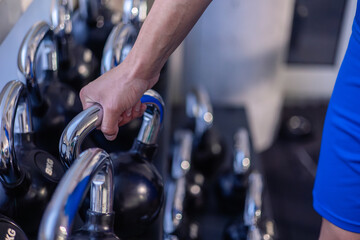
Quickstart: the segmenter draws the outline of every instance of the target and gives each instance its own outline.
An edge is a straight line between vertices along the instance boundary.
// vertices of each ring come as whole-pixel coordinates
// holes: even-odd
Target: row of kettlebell
[[[27,91],[21,81],[9,81],[0,93],[1,102],[0,107],[1,120],[0,143],[1,148],[0,177],[0,209],[1,213],[15,221],[22,227],[27,236],[32,239],[36,238],[41,218],[46,230],[48,224],[68,222],[65,233],[70,236],[68,229],[74,221],[74,217],[94,174],[84,177],[79,177],[78,173],[84,171],[84,174],[89,174],[89,170],[85,170],[81,166],[87,166],[84,161],[97,162],[92,158],[101,158],[94,153],[98,153],[105,158],[110,158],[100,150],[92,150],[78,158],[86,160],[77,160],[78,164],[73,163],[79,155],[82,143],[90,132],[100,125],[102,118],[102,111],[100,105],[95,105],[77,115],[67,126],[63,132],[59,144],[60,160],[43,150],[37,147],[32,126],[32,113]],[[94,205],[103,206],[110,203],[101,202],[106,200],[111,201],[114,196],[115,226],[115,232],[119,235],[125,237],[132,237],[141,235],[151,224],[159,214],[163,201],[163,185],[161,177],[151,162],[154,153],[157,147],[156,140],[163,118],[164,104],[161,97],[154,91],[150,90],[145,93],[141,100],[148,105],[140,131],[131,151],[112,153],[114,169],[111,177],[115,187],[113,193],[104,200],[99,199],[105,194],[109,194],[109,190],[104,190],[100,185],[98,191],[106,191],[99,194],[92,193],[91,200],[91,209],[95,211]],[[94,217],[88,212],[88,224],[96,224],[97,228],[105,229],[110,220],[106,217]],[[67,168],[72,168],[71,173],[66,173],[66,180],[60,180],[67,183],[60,184],[59,188],[71,189],[69,183],[72,183],[75,187],[64,194],[63,190],[57,190],[50,204],[48,204],[57,185]],[[66,197],[70,197],[61,214],[54,206]],[[56,239],[58,233],[51,230],[52,238],[47,235],[40,239]],[[113,185],[107,182],[106,186],[110,189]],[[62,231],[63,224],[56,230]],[[46,207],[48,212],[42,217]],[[105,213],[111,213],[110,207]]]
[[[123,19],[115,26],[110,20],[111,12],[102,1],[95,0],[80,1],[78,10],[73,14],[72,7],[72,1],[66,0],[53,0],[52,18],[52,27],[44,22],[38,22],[28,31],[21,45],[18,56],[19,78],[24,82],[29,93],[34,120],[34,127],[37,141],[41,147],[45,148],[54,155],[58,155],[57,146],[58,140],[65,126],[82,108],[78,93],[81,88],[94,79],[122,62],[132,47],[135,41],[142,22],[146,16],[147,10],[147,1],[143,0],[137,1],[124,0],[124,8]],[[79,33],[83,36],[90,36],[86,42],[96,41],[94,45],[104,53],[101,62],[101,73],[99,62],[92,52],[74,40]],[[99,13],[98,17],[109,22],[111,33],[102,27],[96,26],[91,27],[91,22],[88,18],[93,18],[95,13]],[[93,140],[96,144],[107,143],[101,134],[94,134]],[[87,34],[81,31],[90,32],[95,31],[105,39],[90,38],[93,34]],[[74,27],[81,23],[90,24],[86,31]],[[131,15],[128,11],[137,12],[133,9],[137,9],[138,17]],[[135,137],[137,128],[132,130],[131,138]],[[123,144],[130,139],[126,141],[116,141]],[[72,20],[73,15],[79,17]],[[85,19],[79,16],[89,17]],[[107,144],[103,144],[104,149]],[[106,46],[104,46],[107,38]]]
[[[205,239],[201,234],[202,224],[199,220],[199,216],[207,210],[209,198],[208,194],[210,181],[218,183],[213,186],[217,199],[217,206],[223,215],[228,215],[231,220],[226,226],[223,232],[223,240],[243,240],[272,239],[273,233],[264,230],[262,225],[263,219],[261,212],[263,207],[263,181],[262,176],[254,167],[252,162],[249,133],[246,128],[242,127],[237,130],[234,135],[232,162],[231,167],[224,172],[222,171],[225,158],[226,147],[222,138],[217,132],[213,125],[213,108],[208,94],[203,87],[194,88],[187,96],[186,107],[186,114],[189,119],[193,119],[192,124],[188,124],[175,131],[173,152],[169,174],[165,184],[166,194],[164,214],[164,240],[194,240]]]

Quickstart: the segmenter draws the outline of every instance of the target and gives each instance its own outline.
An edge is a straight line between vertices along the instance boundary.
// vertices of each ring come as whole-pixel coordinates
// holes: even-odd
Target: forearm
[[[168,58],[183,40],[192,28],[206,8],[210,4],[211,0],[155,0],[155,1],[147,18],[142,27],[136,42],[128,57],[132,64],[136,76],[145,79],[154,77],[158,74]]]

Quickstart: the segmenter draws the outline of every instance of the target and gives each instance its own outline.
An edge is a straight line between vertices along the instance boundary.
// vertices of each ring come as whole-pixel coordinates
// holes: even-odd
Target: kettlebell
[[[218,193],[217,195],[219,198],[221,208],[226,212],[237,214],[243,211],[245,203],[245,199],[248,186],[248,178],[251,171],[251,158],[250,143],[249,134],[246,128],[241,128],[237,130],[234,136],[234,151],[233,156],[232,167],[230,171],[223,173],[220,177],[218,181]]]
[[[23,231],[14,221],[7,217],[1,214],[0,215],[0,238],[2,239],[9,240],[13,239],[20,240],[28,240],[27,236],[26,235]]]
[[[73,1],[67,0],[52,0],[51,17],[51,24],[54,32],[59,58],[59,78],[62,82],[66,82],[78,92],[82,89],[81,88],[100,75],[100,68],[99,63],[90,49],[88,49],[76,43],[73,38],[72,17],[73,19]]]
[[[119,239],[114,233],[113,228],[114,224],[113,197],[114,199],[113,170],[112,162],[109,155],[104,151],[98,148],[92,148],[86,150],[79,156],[68,170],[59,184],[45,212],[40,227],[38,240],[70,239],[75,240],[86,239],[97,240],[112,240]],[[72,226],[76,213],[90,186],[91,184],[90,195],[91,206],[87,213],[87,220],[84,226],[72,233]]]
[[[163,119],[164,105],[162,98],[158,93],[152,90],[147,90],[141,99],[142,103],[144,103],[148,106],[144,114],[142,124],[137,138],[133,143],[133,147],[127,152],[121,152],[110,154],[113,160],[115,177],[114,176],[115,190],[114,211],[116,212],[115,221],[115,232],[121,237],[127,237],[138,236],[147,230],[158,216],[162,206],[164,196],[162,178],[154,166],[151,161],[157,148],[156,140]],[[61,158],[65,166],[69,167],[80,151],[81,144],[87,134],[99,126],[102,120],[102,110],[99,105],[95,105],[78,114],[68,125],[63,132],[60,142],[59,149]],[[122,227],[127,230],[123,232],[117,232]]]
[[[264,239],[264,235],[263,231],[260,227],[260,223],[262,216],[263,198],[262,200],[263,186],[263,181],[262,176],[259,172],[255,171],[249,175],[249,186],[247,190],[244,210],[242,218],[240,216],[234,219],[231,223],[227,225],[224,231],[224,240],[259,240]],[[272,234],[267,234],[268,239],[272,239]]]
[[[175,131],[174,138],[175,136],[175,142],[171,166],[171,173],[165,184],[166,194],[163,223],[164,235],[164,239],[199,239],[199,225],[191,219],[187,211],[190,204],[192,204],[191,199],[192,197],[188,182],[188,176],[191,171],[191,157],[193,134],[190,130],[182,129]]]
[[[171,167],[171,178],[176,181],[181,178],[185,178],[184,183],[185,181],[184,189],[185,187],[185,212],[189,213],[190,217],[196,214],[203,209],[205,201],[204,185],[205,179],[204,175],[199,172],[192,167],[192,158],[194,135],[192,131],[188,129],[177,129],[174,134],[174,145],[172,162]]]
[[[213,125],[213,108],[207,91],[203,87],[199,86],[190,91],[187,95],[186,100],[186,113],[189,119],[191,119],[193,123],[189,126],[193,128],[194,134],[193,158],[192,160],[194,169],[198,170],[206,176],[211,176],[219,169],[223,161],[225,153],[225,144],[220,134]]]
[[[0,208],[2,213],[16,221],[23,229],[28,236],[32,238],[36,236],[42,215],[49,200],[64,172],[63,167],[59,161],[49,153],[37,148],[34,142],[34,133],[32,128],[31,115],[31,111],[25,89],[24,84],[19,81],[10,81],[5,86],[0,93],[1,125],[0,136],[2,149],[0,173],[0,193],[1,203]]]
[[[58,156],[58,141],[65,126],[76,114],[82,110],[82,106],[79,98],[74,90],[67,85],[59,81],[57,77],[58,62],[57,61],[57,51],[53,33],[48,24],[44,22],[38,22],[28,31],[21,45],[18,57],[18,62],[19,74],[22,80],[26,83],[26,87],[28,91],[34,119],[34,129],[36,133],[36,140],[39,146],[47,150],[55,156]]]
[[[73,31],[73,36],[76,42],[85,47],[90,49],[95,55],[97,59],[102,59],[102,51],[104,47],[106,40],[112,29],[116,23],[120,22],[122,13],[120,9],[110,9],[110,1],[98,0],[79,0],[79,9],[75,11],[72,23]]]

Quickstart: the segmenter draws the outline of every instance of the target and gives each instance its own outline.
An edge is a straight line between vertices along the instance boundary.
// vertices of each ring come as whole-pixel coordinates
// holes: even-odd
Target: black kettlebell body
[[[27,236],[26,235],[23,231],[14,221],[9,218],[5,216],[0,214],[0,238],[3,239],[10,240],[14,239],[19,240],[28,240]]]
[[[73,32],[74,40],[81,45],[85,46],[85,47],[90,49],[95,55],[97,59],[101,59],[102,55],[103,48],[105,44],[107,38],[115,24],[111,20],[112,12],[107,9],[103,8],[98,12],[102,13],[94,19],[90,18],[85,18],[80,14],[80,10],[74,13],[73,28]]]
[[[55,156],[58,156],[58,143],[63,130],[66,126],[81,110],[82,109],[79,97],[71,87],[55,79],[40,85],[43,96],[43,104],[41,108],[33,108],[34,116],[34,129],[36,133],[36,141],[40,148],[45,149]]]
[[[147,145],[135,139],[132,149],[128,152],[115,154],[111,155],[113,160],[115,176],[114,179],[115,184],[114,199],[114,211],[116,212],[115,221],[115,226],[121,226],[124,231],[120,232],[115,231],[120,237],[137,236],[144,232],[147,228],[151,227],[151,225],[158,216],[164,200],[163,185],[162,178],[155,167],[151,162],[152,157],[157,148],[157,145]]]
[[[37,236],[37,232],[43,212],[64,172],[64,170],[60,162],[50,154],[42,150],[38,149],[34,143],[34,134],[32,130],[31,114],[23,84],[18,81],[10,81],[4,88],[1,93],[2,97],[1,102],[4,110],[1,114],[1,123],[5,129],[1,131],[2,150],[8,154],[3,156],[5,164],[0,173],[1,181],[0,196],[1,208],[1,213],[15,220],[24,230],[29,237],[33,238]],[[15,120],[17,120],[18,126],[18,131],[14,130]],[[19,103],[19,98],[24,98],[23,102]]]

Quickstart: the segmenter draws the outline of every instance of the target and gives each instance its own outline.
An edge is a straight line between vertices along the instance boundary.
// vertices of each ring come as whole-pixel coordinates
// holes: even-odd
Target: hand
[[[125,61],[115,68],[107,72],[80,90],[80,97],[83,108],[86,109],[95,103],[99,103],[103,109],[103,119],[100,128],[107,140],[114,140],[118,133],[118,127],[130,122],[132,119],[140,117],[146,109],[146,104],[141,104],[140,99],[145,91],[149,89],[157,82],[159,74],[154,77],[138,77],[142,75],[133,69],[136,69],[135,65],[131,64],[130,60],[125,59]]]

